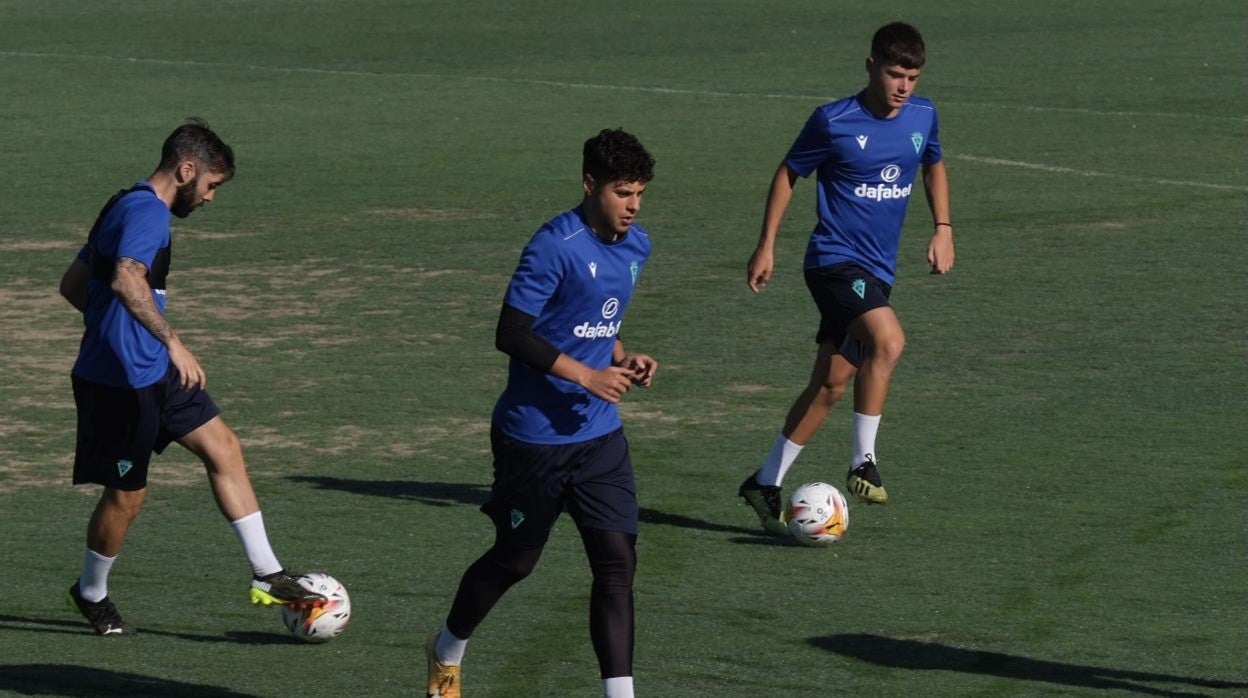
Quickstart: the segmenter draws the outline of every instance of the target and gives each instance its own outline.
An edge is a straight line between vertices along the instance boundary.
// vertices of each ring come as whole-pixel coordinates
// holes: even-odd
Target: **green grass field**
[[[522,245],[541,222],[578,202],[580,142],[605,126],[636,132],[659,161],[641,218],[656,245],[625,324],[628,343],[664,363],[653,390],[629,394],[624,409],[644,508],[637,587],[637,689],[641,696],[869,696],[1248,695],[1248,243],[1248,9],[1236,1],[895,3],[885,6],[824,2],[355,2],[0,2],[0,478],[0,694],[55,696],[415,696],[424,685],[423,639],[442,622],[461,573],[493,537],[477,507],[489,486],[488,414],[505,378],[505,358],[492,348],[499,301]],[[807,550],[758,534],[735,486],[762,458],[810,368],[816,315],[799,274],[815,189],[803,181],[782,230],[776,279],[756,298],[743,284],[771,173],[813,107],[860,89],[870,32],[900,16],[924,30],[930,54],[918,92],[937,101],[952,184],[959,262],[946,279],[927,275],[923,257],[930,220],[920,195],[910,211],[894,302],[909,336],[879,437],[889,507],[853,507],[849,537],[830,550]],[[168,316],[209,372],[209,388],[242,438],[277,554],[292,568],[329,570],[351,589],[355,618],[342,638],[318,647],[290,640],[274,612],[246,603],[247,564],[191,456],[171,451],[154,462],[149,500],[110,579],[111,596],[142,635],[122,642],[91,636],[62,600],[81,563],[84,526],[97,492],[69,486],[75,415],[67,376],[82,328],[54,288],[107,196],[152,171],[162,138],[187,115],[204,116],[238,152],[239,173],[210,206],[177,226]],[[589,574],[574,526],[562,519],[535,574],[510,593],[474,636],[464,667],[468,696],[595,695],[601,691],[586,626]],[[788,479],[844,482],[850,409],[841,404]]]

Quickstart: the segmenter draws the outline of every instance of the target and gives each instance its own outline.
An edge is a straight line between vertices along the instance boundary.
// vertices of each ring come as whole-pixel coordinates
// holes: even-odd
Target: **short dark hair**
[[[882,27],[874,34],[871,46],[871,57],[880,65],[896,65],[908,69],[921,69],[925,62],[925,43],[918,29],[911,25],[903,22],[893,22]]]
[[[597,184],[605,184],[619,181],[632,182],[649,182],[653,177],[654,158],[650,155],[636,137],[620,129],[605,129],[585,142],[583,150],[583,173],[591,175]]]
[[[189,159],[206,167],[211,171],[225,174],[227,180],[233,177],[235,170],[234,154],[232,148],[223,142],[219,136],[209,128],[207,122],[200,118],[191,117],[168,136],[162,145],[161,160],[157,170],[163,170],[176,167],[179,162]]]

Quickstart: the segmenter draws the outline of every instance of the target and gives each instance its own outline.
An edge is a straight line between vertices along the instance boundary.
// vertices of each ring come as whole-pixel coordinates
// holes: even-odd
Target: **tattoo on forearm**
[[[123,257],[117,261],[117,273],[123,281],[122,288],[118,289],[118,296],[127,310],[150,332],[164,343],[176,336],[172,328],[156,306],[152,296],[152,290],[146,280],[147,267],[141,263],[132,259]]]

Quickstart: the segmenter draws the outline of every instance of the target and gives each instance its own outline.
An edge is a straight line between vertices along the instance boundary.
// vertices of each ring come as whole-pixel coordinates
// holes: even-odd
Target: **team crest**
[[[510,519],[511,527],[513,530],[523,523],[525,519],[524,513],[517,509],[513,509],[510,514]]]
[[[632,261],[629,268],[631,274],[632,282],[635,286],[635,284],[639,275],[640,268],[637,261]]]
[[[915,149],[916,154],[920,152],[924,141],[923,137],[921,133],[916,131],[911,134],[911,139]]]
[[[856,279],[852,282],[851,287],[854,293],[859,296],[860,299],[865,299],[865,281],[862,279]]]

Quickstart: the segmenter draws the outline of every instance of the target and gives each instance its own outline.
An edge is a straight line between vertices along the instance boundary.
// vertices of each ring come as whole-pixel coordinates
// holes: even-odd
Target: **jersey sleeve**
[[[168,245],[169,226],[169,211],[159,199],[152,198],[151,200],[135,206],[126,211],[115,257],[119,259],[125,257],[141,262],[150,269],[159,250]]]
[[[556,246],[556,236],[544,230],[538,232],[530,241],[522,252],[520,261],[512,276],[504,300],[505,304],[535,317],[540,316],[547,302],[554,294],[563,275],[563,265]]]
[[[943,159],[943,155],[939,138],[939,130],[937,112],[933,108],[932,113],[932,121],[929,133],[926,140],[926,145],[922,154],[921,161],[923,165],[933,165],[939,162]]]
[[[795,173],[804,178],[808,176],[833,154],[831,135],[827,118],[821,109],[816,109],[809,118],[785,157],[785,162]]]

